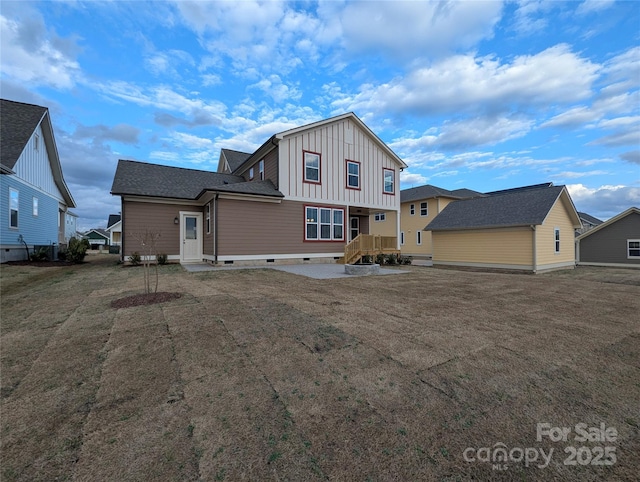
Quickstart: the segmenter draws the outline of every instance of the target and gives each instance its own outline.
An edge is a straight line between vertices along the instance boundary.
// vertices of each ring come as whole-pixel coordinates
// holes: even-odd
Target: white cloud
[[[420,174],[416,173],[412,173],[406,170],[400,173],[400,180],[403,186],[403,189],[410,187],[423,185],[427,182],[427,178]]]
[[[403,77],[398,77],[387,83],[381,85],[363,84],[358,94],[334,101],[334,106],[346,111],[350,110],[372,112],[402,112],[431,115],[441,113],[458,115],[462,112],[486,110],[496,112],[510,111],[516,106],[531,106],[569,103],[588,98],[592,95],[592,86],[597,77],[598,66],[570,51],[568,45],[556,45],[537,54],[518,56],[508,63],[492,57],[477,58],[471,55],[457,55],[438,62],[431,66],[416,69]]]
[[[431,57],[449,53],[459,49],[465,50],[473,46],[479,41],[493,36],[493,29],[502,16],[502,1],[446,2],[404,2],[360,2],[346,3],[338,17],[323,18],[324,22],[340,22],[342,30],[342,44],[346,50],[355,53],[365,52],[384,55],[392,60],[412,60],[418,57]]]
[[[75,39],[64,39],[51,32],[47,31],[44,21],[39,14],[26,7],[24,11],[20,12],[15,20],[0,15],[0,43],[2,47],[2,61],[0,65],[0,69],[3,75],[16,81],[32,86],[46,86],[58,89],[72,89],[83,75],[79,64],[74,57],[78,50]],[[3,2],[3,13],[6,6]]]
[[[598,187],[591,187],[580,184],[567,184],[567,188],[573,200],[577,210],[593,215],[601,219],[605,220],[627,209],[632,206],[638,206],[640,202],[640,187],[620,185],[602,185]]]
[[[576,14],[581,15],[600,12],[612,6],[615,2],[615,0],[585,0],[580,4],[576,10]]]
[[[248,86],[248,89],[257,89],[266,93],[277,104],[299,100],[302,96],[302,92],[296,87],[284,84],[279,76],[274,73],[266,78],[261,79],[259,82]]]

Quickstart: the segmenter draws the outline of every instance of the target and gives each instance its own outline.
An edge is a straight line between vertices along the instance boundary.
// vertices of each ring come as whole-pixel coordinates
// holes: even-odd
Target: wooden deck
[[[375,256],[379,254],[394,254],[399,255],[400,251],[397,247],[397,237],[393,236],[385,236],[366,234],[360,234],[345,246],[344,264],[354,264],[361,260],[363,256]]]

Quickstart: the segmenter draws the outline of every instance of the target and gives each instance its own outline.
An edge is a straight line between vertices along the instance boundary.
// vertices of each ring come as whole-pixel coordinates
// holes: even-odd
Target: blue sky
[[[1,97],[50,107],[65,178],[78,205],[79,229],[105,226],[108,214],[119,212],[119,199],[109,194],[118,158],[215,171],[221,147],[251,152],[276,132],[346,112],[353,111],[410,166],[401,176],[402,189],[428,183],[449,189],[465,187],[483,192],[548,181],[567,185],[578,210],[606,219],[633,205],[640,206],[640,3],[629,1],[444,1],[198,2],[86,1],[13,2],[1,0]]]

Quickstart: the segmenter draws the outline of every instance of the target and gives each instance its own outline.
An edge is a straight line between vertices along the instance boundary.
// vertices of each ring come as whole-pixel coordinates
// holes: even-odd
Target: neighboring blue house
[[[76,232],[70,225],[75,223],[75,216],[67,211],[76,205],[64,180],[48,108],[39,106],[0,99],[0,262],[26,259],[25,242],[32,253],[34,246],[58,246],[67,242],[71,231]]]

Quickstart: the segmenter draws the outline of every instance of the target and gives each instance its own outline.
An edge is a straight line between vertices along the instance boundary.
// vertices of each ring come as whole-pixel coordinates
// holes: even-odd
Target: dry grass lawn
[[[1,480],[382,480],[636,480],[640,471],[640,271],[590,268],[533,276],[408,267],[410,274],[317,281],[270,269],[187,273],[178,266],[161,267],[160,290],[183,293],[181,298],[160,304],[113,310],[109,303],[142,290],[142,269],[118,267],[110,255],[94,255],[81,266],[49,268],[4,265],[1,270]],[[575,425],[615,427],[617,440],[576,442]],[[504,467],[462,456],[503,444],[513,454]],[[536,440],[537,422],[572,429],[566,441]],[[550,463],[518,461],[519,449],[553,451]],[[613,446],[616,462],[608,466],[590,464],[611,459],[597,457],[599,447]],[[576,465],[564,465],[572,446],[582,451]]]

